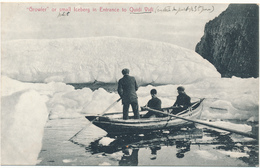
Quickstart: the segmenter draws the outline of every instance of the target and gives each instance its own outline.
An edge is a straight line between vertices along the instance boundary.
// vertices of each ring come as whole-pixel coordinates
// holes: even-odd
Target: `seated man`
[[[174,107],[172,113],[175,114],[176,114],[186,109],[191,105],[190,98],[185,92],[184,93],[185,88],[181,86],[180,86],[177,88],[179,96],[178,94],[177,99],[173,106]]]
[[[152,98],[149,100],[146,106],[153,109],[157,110],[161,110],[161,101],[158,97],[157,99],[157,91],[156,89],[152,89],[150,92]],[[148,113],[147,113],[142,117],[144,118],[148,118],[152,116],[153,115],[155,115],[157,117],[162,117],[163,115],[164,114],[160,114],[152,111],[148,111]]]

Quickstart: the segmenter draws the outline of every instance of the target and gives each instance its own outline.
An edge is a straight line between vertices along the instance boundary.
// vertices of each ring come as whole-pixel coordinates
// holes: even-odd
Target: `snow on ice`
[[[35,165],[37,161],[37,156],[41,148],[41,143],[45,123],[49,119],[78,118],[91,113],[98,114],[102,112],[119,98],[118,93],[110,93],[101,88],[94,91],[88,88],[76,90],[65,82],[92,82],[96,81],[109,82],[115,82],[122,77],[121,70],[127,66],[130,70],[130,74],[136,77],[138,84],[151,83],[167,85],[155,86],[150,85],[140,88],[137,92],[140,106],[144,106],[150,98],[150,89],[156,88],[163,107],[171,106],[175,101],[177,94],[176,88],[180,85],[184,86],[188,95],[195,101],[199,98],[206,98],[204,104],[203,119],[241,119],[253,121],[258,121],[259,97],[259,80],[252,78],[247,79],[235,78],[220,78],[220,75],[210,63],[194,52],[174,45],[158,42],[152,42],[144,40],[130,39],[111,37],[101,37],[99,38],[38,40],[24,40],[10,41],[3,44],[2,65],[2,104],[2,164],[11,165]],[[122,111],[122,103],[118,103],[107,112]],[[25,83],[19,81],[30,81]],[[46,82],[44,83],[33,83],[35,82]],[[225,121],[220,124],[225,125]]]
[[[2,98],[1,113],[2,111],[1,120],[1,165],[36,165],[37,161],[38,154],[41,149],[42,143],[41,143],[45,125],[48,115],[47,108],[45,102],[49,99],[46,97],[41,95],[37,92],[33,90],[23,90],[25,91],[16,92],[8,96],[3,96]]]
[[[139,83],[180,84],[192,83],[201,79],[212,77],[220,77],[214,66],[194,51],[170,44],[166,43],[138,39],[111,37],[97,37],[93,38],[69,39],[33,40],[18,40],[2,42],[2,66],[3,74],[19,81],[40,82],[49,82],[54,81],[68,83],[76,83],[100,81],[100,82],[113,83],[117,81],[121,78],[121,70],[127,66],[131,70],[130,74],[134,75]]]

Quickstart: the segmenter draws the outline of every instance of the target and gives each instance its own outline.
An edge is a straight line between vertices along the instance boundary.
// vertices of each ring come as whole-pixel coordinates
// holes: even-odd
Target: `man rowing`
[[[140,117],[138,109],[138,98],[136,92],[138,90],[138,86],[134,77],[133,76],[129,76],[129,69],[126,68],[122,70],[123,78],[120,79],[118,83],[118,89],[117,89],[119,94],[122,99],[123,109],[123,119],[125,120],[129,119],[128,112],[129,114],[129,106],[131,105],[134,114],[134,118],[137,119],[141,118]]]
[[[157,91],[156,89],[152,89],[150,92],[152,98],[150,99],[145,107],[147,106],[148,107],[152,109],[159,110],[161,111],[161,101],[157,96]],[[148,113],[147,113],[142,117],[145,118],[149,118],[154,115],[157,117],[162,117],[163,115],[152,111],[148,111]],[[142,108],[143,110],[143,107]]]
[[[176,114],[188,108],[191,104],[190,100],[191,100],[189,96],[186,94],[184,90],[186,89],[182,86],[179,86],[177,89],[179,95],[178,95],[176,100],[173,106],[173,110],[172,113],[175,114]]]

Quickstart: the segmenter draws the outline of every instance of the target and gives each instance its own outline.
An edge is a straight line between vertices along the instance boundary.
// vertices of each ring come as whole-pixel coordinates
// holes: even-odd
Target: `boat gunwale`
[[[172,123],[178,121],[182,121],[184,120],[172,117],[172,119],[169,117],[168,117],[161,120],[157,118],[154,118],[154,120],[150,119],[145,119],[141,120],[143,119],[138,120],[138,119],[127,120],[119,119],[121,120],[117,120],[113,119],[115,120],[103,121],[94,121],[94,123],[104,123],[108,124],[117,125],[119,126],[121,123],[121,126],[126,125],[131,125],[132,123],[132,126],[137,125],[146,124],[165,123],[163,122],[168,123]],[[197,117],[196,114],[198,114],[199,111],[197,111],[192,113],[193,115],[189,118],[193,118],[195,114],[195,117]],[[183,122],[187,122],[189,121],[185,121]]]
[[[176,118],[168,116],[167,117],[155,118],[148,118],[132,119],[124,120],[121,118],[108,118],[110,117],[96,115],[92,117],[102,118],[106,120],[101,120],[99,119],[92,122],[95,123],[103,123],[117,125],[121,123],[127,125],[132,124],[141,125],[139,124],[153,123],[170,122],[176,121],[181,119]],[[194,106],[195,105],[199,104],[200,105],[196,108],[192,110],[186,109],[186,112],[183,112],[183,114],[178,116],[190,118],[193,118],[196,113],[201,112],[201,110],[202,106],[200,104],[203,102],[201,101],[196,101],[198,102],[194,102]],[[189,115],[192,114],[194,115]]]

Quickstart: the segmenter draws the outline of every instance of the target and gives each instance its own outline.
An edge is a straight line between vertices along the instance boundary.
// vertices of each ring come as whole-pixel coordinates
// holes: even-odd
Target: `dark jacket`
[[[190,100],[191,100],[189,96],[185,93],[182,93],[178,95],[177,98],[177,99],[173,106],[184,106],[184,108],[188,108],[191,104]]]
[[[149,100],[147,105],[148,107],[156,110],[160,110],[161,112],[161,100],[159,98],[155,97],[153,97],[153,98]],[[162,117],[165,115],[157,113],[152,111],[148,111],[148,113],[147,113],[142,117],[144,118],[148,118],[152,116],[153,115],[155,115],[157,117]]]
[[[119,80],[118,85],[118,92],[119,94],[122,99],[122,103],[124,104],[128,104],[133,102],[137,102],[137,96],[136,91],[138,90],[138,86],[134,77],[128,75],[124,75],[124,77]]]
[[[159,98],[155,97],[151,99],[150,99],[147,105],[148,107],[156,110],[161,110],[161,100]]]

